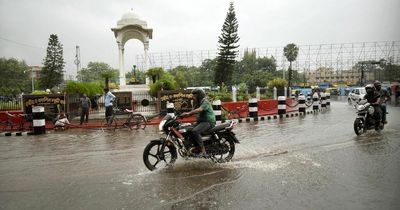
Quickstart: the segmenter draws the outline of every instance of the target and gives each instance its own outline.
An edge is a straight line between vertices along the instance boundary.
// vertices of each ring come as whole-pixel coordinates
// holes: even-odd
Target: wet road
[[[400,209],[400,106],[389,106],[388,124],[382,132],[371,131],[360,137],[355,136],[352,125],[355,117],[355,110],[344,101],[333,101],[331,110],[318,114],[292,118],[239,124],[235,130],[241,142],[237,147],[233,161],[225,164],[214,164],[206,160],[195,160],[187,161],[179,159],[174,168],[168,170],[148,171],[142,161],[142,152],[148,141],[159,137],[155,126],[147,127],[145,131],[103,132],[99,130],[73,130],[48,134],[42,136],[0,137],[0,209],[368,209]]]

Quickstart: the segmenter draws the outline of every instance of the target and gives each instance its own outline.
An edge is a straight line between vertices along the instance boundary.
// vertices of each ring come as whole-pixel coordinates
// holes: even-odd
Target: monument
[[[144,70],[146,71],[148,67],[148,63],[149,59],[148,57],[149,43],[149,39],[152,39],[152,35],[153,29],[148,27],[146,21],[140,19],[140,17],[132,11],[126,13],[122,15],[121,19],[117,23],[117,27],[111,29],[114,33],[117,43],[119,51],[119,79],[120,87],[126,85],[125,73],[124,64],[124,49],[125,43],[131,39],[136,39],[142,42],[144,46],[144,55],[145,59]]]

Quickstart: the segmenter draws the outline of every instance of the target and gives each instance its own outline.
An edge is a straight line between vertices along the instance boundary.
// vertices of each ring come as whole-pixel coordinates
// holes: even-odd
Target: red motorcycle
[[[173,166],[179,155],[184,158],[198,158],[199,149],[192,137],[191,132],[193,126],[189,123],[183,123],[178,120],[181,117],[177,116],[166,115],[160,123],[158,128],[165,133],[167,137],[149,141],[151,142],[145,147],[143,155],[144,163],[149,170],[154,170],[161,167]],[[231,160],[235,152],[235,144],[239,142],[232,130],[235,126],[237,122],[235,121],[228,121],[216,126],[202,134],[202,138],[207,154],[211,160],[217,163],[223,163]]]

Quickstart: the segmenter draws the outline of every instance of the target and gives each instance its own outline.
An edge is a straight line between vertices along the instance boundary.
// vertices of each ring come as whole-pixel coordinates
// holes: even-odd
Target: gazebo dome
[[[117,26],[120,27],[127,25],[138,25],[143,27],[144,28],[148,27],[146,21],[140,19],[140,17],[132,11],[130,11],[122,15],[121,19],[117,22]]]

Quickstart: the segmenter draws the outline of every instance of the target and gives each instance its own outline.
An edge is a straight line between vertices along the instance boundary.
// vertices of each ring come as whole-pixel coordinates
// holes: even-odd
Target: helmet
[[[196,106],[199,106],[202,100],[205,96],[205,93],[203,89],[199,88],[195,88],[191,93],[195,96],[196,100]]]
[[[380,81],[376,80],[374,83],[375,88],[379,90],[381,88],[381,84]]]
[[[365,87],[365,89],[367,93],[371,93],[375,91],[375,89],[374,85],[370,84],[367,84]]]

